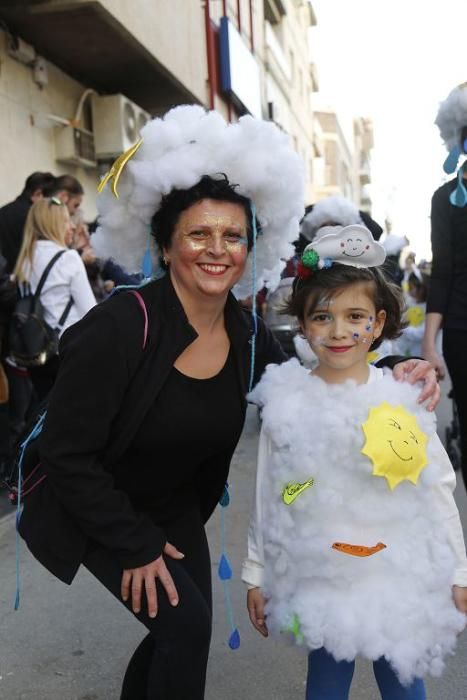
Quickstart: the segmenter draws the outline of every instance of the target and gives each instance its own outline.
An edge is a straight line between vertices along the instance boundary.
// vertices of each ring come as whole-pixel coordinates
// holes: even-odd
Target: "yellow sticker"
[[[138,142],[118,157],[112,165],[110,169],[100,182],[97,189],[98,193],[101,193],[109,180],[112,180],[111,190],[116,198],[119,198],[117,187],[120,176],[125,166],[139,148],[143,142],[141,138]]]
[[[393,406],[386,402],[382,402],[379,406],[370,409],[368,419],[362,426],[366,440],[361,452],[373,462],[373,475],[385,477],[392,491],[402,481],[407,480],[416,485],[422,471],[428,464],[426,449],[428,438],[426,434],[422,432],[415,417],[401,405]]]
[[[314,479],[310,478],[309,480],[303,483],[289,482],[285,487],[282,493],[283,500],[286,505],[290,505],[296,498],[308,488],[314,484]]]
[[[379,358],[379,353],[375,351],[372,351],[367,354],[367,362],[370,363],[376,362]]]

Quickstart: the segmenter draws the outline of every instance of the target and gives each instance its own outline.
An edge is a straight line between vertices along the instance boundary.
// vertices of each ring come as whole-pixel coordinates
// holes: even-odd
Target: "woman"
[[[39,448],[47,478],[26,504],[19,527],[35,556],[57,576],[70,584],[81,562],[145,625],[148,634],[134,654],[125,674],[121,699],[202,700],[204,693],[212,614],[209,552],[204,527],[223,491],[231,459],[245,420],[247,387],[259,378],[267,363],[283,361],[282,351],[260,320],[240,308],[230,289],[239,284],[248,264],[261,263],[258,280],[272,275],[277,262],[273,249],[281,247],[273,232],[294,239],[301,214],[302,184],[299,163],[281,132],[249,117],[239,125],[227,126],[220,117],[196,107],[183,107],[150,124],[143,132],[146,143],[123,174],[118,201],[108,197],[103,217],[104,229],[113,230],[105,254],[115,253],[112,245],[121,245],[121,259],[135,254],[135,229],[141,228],[141,242],[144,250],[148,215],[152,220],[152,230],[168,274],[138,289],[148,316],[148,335],[145,343],[145,320],[132,293],[120,293],[94,310],[62,338],[61,364]],[[261,237],[256,241],[257,224],[250,199],[238,192],[225,176],[213,175],[223,170],[245,183],[251,173],[238,173],[247,154],[265,170],[251,185],[251,197],[261,204],[257,216],[265,223]],[[139,213],[124,249],[128,213],[138,200]],[[262,208],[277,207],[277,216],[267,221]],[[168,158],[173,176],[168,187]]]
[[[31,206],[26,221],[23,241],[14,272],[18,285],[28,284],[34,294],[43,273],[50,262],[60,251],[65,251],[56,261],[48,274],[40,295],[40,299],[45,311],[45,320],[51,328],[59,327],[59,334],[86,314],[96,304],[86,273],[84,265],[76,251],[67,249],[71,242],[73,229],[67,207],[58,199],[53,197],[39,200]],[[58,368],[58,354],[43,365],[29,368],[29,373],[39,401],[46,397],[52,387]],[[69,308],[68,313],[64,311]]]
[[[422,345],[423,356],[434,366],[440,379],[444,378],[446,371],[445,360],[453,387],[459,418],[461,446],[461,465],[464,483],[467,489],[467,373],[465,361],[467,349],[467,171],[465,161],[459,168],[456,178],[448,181],[433,193],[431,208],[431,238],[433,261],[427,303],[424,339]],[[443,139],[449,151],[444,167],[445,171],[450,173],[455,172],[460,155],[467,153],[467,82],[453,89],[441,104],[436,121]],[[443,358],[438,352],[436,340],[441,329]]]

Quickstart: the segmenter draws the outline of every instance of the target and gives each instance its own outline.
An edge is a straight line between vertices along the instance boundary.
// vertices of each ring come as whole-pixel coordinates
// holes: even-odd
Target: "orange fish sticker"
[[[332,544],[332,548],[343,553],[354,556],[363,557],[367,557],[372,555],[386,548],[385,544],[379,541],[375,546],[371,547],[360,545],[354,545],[340,542],[336,542]]]

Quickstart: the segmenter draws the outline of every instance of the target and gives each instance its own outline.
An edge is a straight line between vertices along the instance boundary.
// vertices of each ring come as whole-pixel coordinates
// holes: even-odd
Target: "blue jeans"
[[[348,700],[348,696],[356,662],[339,661],[338,663],[323,647],[310,653],[308,660],[308,671],[306,689],[306,700]],[[374,674],[380,691],[382,700],[426,700],[424,684],[421,679],[417,679],[408,687],[402,686],[390,665],[383,657],[373,663]]]

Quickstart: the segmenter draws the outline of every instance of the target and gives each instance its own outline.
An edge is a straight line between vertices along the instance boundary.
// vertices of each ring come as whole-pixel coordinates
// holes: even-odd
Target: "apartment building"
[[[86,189],[85,213],[92,217],[95,212],[95,190],[99,175],[107,169],[110,161],[136,141],[140,128],[148,118],[162,114],[176,104],[197,103],[218,110],[230,121],[246,113],[273,120],[290,135],[291,142],[304,161],[309,183],[309,202],[313,197],[313,160],[317,151],[310,95],[317,87],[316,69],[310,62],[308,28],[317,22],[309,0],[84,0],[0,0],[0,148],[9,168],[0,173],[0,203],[10,200],[21,190],[25,177],[34,170],[49,170],[57,174],[67,172],[77,176]]]
[[[373,129],[371,120],[363,117],[352,118],[351,128],[345,130],[338,113],[331,107],[319,106],[314,113],[314,120],[319,123],[319,128],[315,127],[315,140],[319,138],[321,156],[315,160],[315,191],[317,200],[330,195],[340,195],[352,200],[360,209],[371,213],[371,150],[373,146]]]

